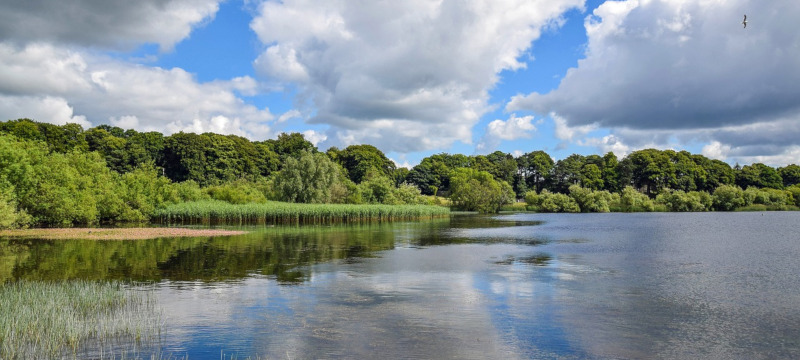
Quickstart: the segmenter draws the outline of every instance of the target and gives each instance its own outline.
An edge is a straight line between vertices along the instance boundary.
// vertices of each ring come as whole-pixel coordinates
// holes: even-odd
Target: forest
[[[445,205],[459,210],[495,212],[508,207],[546,212],[666,211],[795,210],[800,204],[800,165],[775,168],[759,163],[741,166],[682,151],[647,149],[633,152],[620,159],[612,153],[586,156],[575,154],[555,162],[545,151],[533,151],[517,157],[499,151],[486,155],[434,154],[411,169],[399,168],[374,145],[352,145],[342,149],[333,147],[322,152],[298,133],[281,134],[275,139],[252,141],[236,135],[177,133],[167,136],[157,132],[143,132],[106,125],[85,129],[76,124],[56,125],[24,119],[0,122],[0,228],[89,225],[120,222],[144,222],[152,220],[160,210],[179,204],[208,201],[231,204],[279,202],[321,204]]]

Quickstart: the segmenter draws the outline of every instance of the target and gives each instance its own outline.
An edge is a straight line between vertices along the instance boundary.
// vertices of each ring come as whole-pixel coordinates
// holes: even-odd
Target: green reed
[[[0,286],[0,359],[37,359],[75,357],[78,352],[89,347],[110,343],[116,340],[139,342],[158,337],[163,326],[163,320],[152,291],[144,291],[127,288],[119,282],[93,282],[89,281],[43,282],[21,281]]]
[[[305,204],[274,202],[242,204],[236,205],[221,201],[208,201],[188,202],[171,205],[155,212],[155,220],[165,223],[186,223],[203,222],[226,223],[266,223],[270,224],[299,223],[322,224],[423,219],[449,216],[449,208],[438,206],[410,205],[361,205],[339,204]]]

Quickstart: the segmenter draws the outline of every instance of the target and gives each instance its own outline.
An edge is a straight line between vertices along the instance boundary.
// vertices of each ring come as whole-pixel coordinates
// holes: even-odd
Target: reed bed
[[[163,318],[152,291],[144,291],[127,288],[118,282],[71,281],[67,282],[39,282],[21,281],[0,286],[0,359],[40,359],[77,357],[78,353],[86,348],[99,347],[116,342],[130,342],[137,343],[151,340],[159,336],[163,327]]]
[[[321,224],[344,223],[356,223],[376,221],[388,221],[426,219],[449,216],[450,212],[448,208],[438,206],[416,205],[360,205],[338,204],[303,204],[276,202],[241,204],[232,204],[221,201],[200,201],[182,203],[171,205],[163,209],[156,211],[155,220],[164,223],[237,223],[291,224],[296,223]]]

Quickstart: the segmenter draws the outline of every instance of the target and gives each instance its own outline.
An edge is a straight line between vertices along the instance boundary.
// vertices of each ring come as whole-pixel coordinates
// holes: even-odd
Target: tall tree
[[[336,154],[338,161],[346,171],[349,178],[355,183],[361,183],[370,171],[375,171],[391,179],[394,178],[394,172],[396,169],[394,162],[387,158],[383,152],[371,145],[351,145]]]
[[[537,151],[527,153],[517,158],[518,168],[519,172],[525,179],[528,188],[540,193],[555,164],[552,158],[544,151],[539,150]]]

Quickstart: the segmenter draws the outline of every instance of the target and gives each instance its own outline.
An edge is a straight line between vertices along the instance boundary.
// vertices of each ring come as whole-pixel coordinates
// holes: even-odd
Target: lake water
[[[116,279],[153,282],[168,324],[159,349],[164,354],[198,359],[258,356],[271,359],[364,358],[508,359],[551,358],[627,359],[654,358],[757,359],[800,358],[800,212],[759,213],[524,214],[491,216],[455,215],[449,219],[419,222],[340,226],[246,227],[252,234],[232,237],[165,239],[140,241],[0,241],[0,282],[21,279]]]

